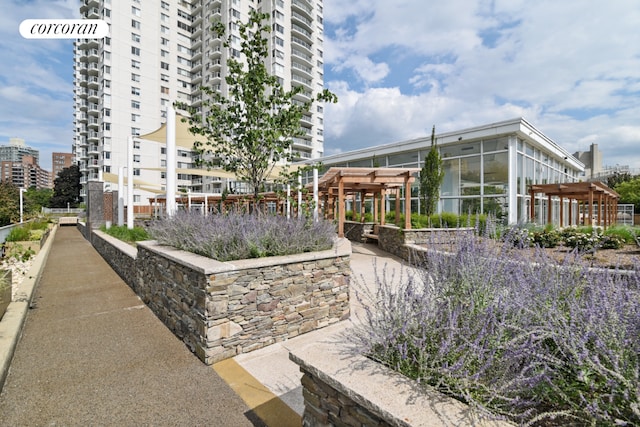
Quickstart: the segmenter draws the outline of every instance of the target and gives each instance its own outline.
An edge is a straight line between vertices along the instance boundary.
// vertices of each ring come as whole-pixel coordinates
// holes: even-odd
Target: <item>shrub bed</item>
[[[488,240],[468,235],[459,241],[453,253],[426,250],[421,257],[415,274],[408,274],[394,287],[382,275],[370,292],[362,285],[358,295],[367,309],[361,326],[356,331],[358,346],[363,353],[419,382],[423,382],[478,409],[527,425],[616,425],[625,426],[640,425],[640,271],[624,274],[615,270],[593,270],[574,253],[561,267],[549,260],[541,249],[535,251],[534,259],[519,257],[512,240],[502,246],[493,244]]]
[[[180,212],[171,217],[152,222],[147,228],[150,236],[162,244],[222,261],[286,255],[330,249],[336,236],[335,227],[331,222],[323,221],[313,222],[307,219],[291,218],[259,214],[241,214],[233,213],[222,215],[203,216],[197,213]]]

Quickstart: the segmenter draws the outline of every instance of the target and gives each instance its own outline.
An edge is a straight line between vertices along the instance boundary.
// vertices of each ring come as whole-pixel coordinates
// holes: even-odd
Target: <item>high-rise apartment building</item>
[[[225,80],[226,62],[230,55],[239,56],[240,42],[238,22],[246,22],[252,9],[268,13],[272,30],[269,35],[270,53],[267,64],[272,73],[279,78],[285,89],[298,86],[305,88],[297,97],[297,101],[306,101],[323,87],[323,45],[322,0],[162,0],[151,1],[130,0],[82,0],[80,11],[84,18],[105,20],[110,26],[110,36],[102,40],[84,39],[77,40],[74,47],[75,113],[74,155],[82,174],[82,183],[93,180],[107,180],[127,165],[127,140],[130,135],[141,135],[158,129],[165,120],[167,107],[178,100],[203,109],[204,95],[200,89],[202,85],[210,86],[224,94],[227,90]],[[134,192],[134,204],[142,205],[157,192],[164,192],[166,157],[164,145],[142,139],[134,141],[133,174],[138,183]],[[323,106],[314,104],[313,110],[300,121],[306,136],[294,140],[293,151],[301,159],[315,158],[323,155]],[[194,156],[189,150],[178,150],[178,187],[195,192],[221,192],[225,184],[222,179],[192,174]],[[228,50],[210,28],[213,21],[223,22],[233,41]]]
[[[69,167],[73,165],[73,161],[74,157],[72,153],[52,152],[52,169],[51,176],[54,180],[62,170]]]
[[[21,138],[9,138],[9,145],[0,145],[0,161],[17,162],[21,162],[24,156],[31,156],[37,165],[39,162],[39,150],[25,145],[25,140]]]

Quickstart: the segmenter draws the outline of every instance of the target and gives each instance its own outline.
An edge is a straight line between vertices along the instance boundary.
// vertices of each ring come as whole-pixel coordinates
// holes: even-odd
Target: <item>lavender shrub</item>
[[[197,213],[180,212],[175,215],[151,223],[148,228],[149,234],[161,244],[170,246],[222,261],[292,254],[331,249],[335,235],[335,228],[332,223],[325,221],[314,222],[304,219],[289,219],[279,216],[259,214],[242,214],[232,213],[221,215],[213,215],[205,217]]]
[[[385,274],[377,278],[374,290],[366,291],[363,283],[359,284],[359,297],[367,308],[357,332],[359,349],[372,358],[420,382],[426,383],[485,412],[526,425],[640,425],[640,271],[590,270],[574,252],[560,267],[549,259],[541,249],[532,257],[514,249],[513,241],[500,246],[476,236],[463,236],[452,253],[432,250],[421,256],[416,254],[413,270],[418,272],[389,280]]]

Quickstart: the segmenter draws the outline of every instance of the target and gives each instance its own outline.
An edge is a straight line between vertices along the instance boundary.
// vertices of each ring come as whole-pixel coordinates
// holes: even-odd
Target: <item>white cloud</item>
[[[0,50],[3,60],[0,64],[0,144],[6,144],[9,137],[17,137],[25,139],[26,144],[40,150],[40,165],[47,170],[51,168],[51,151],[70,152],[72,147],[72,130],[73,88],[71,78],[73,72],[72,65],[72,43],[68,40],[23,39],[19,33],[19,24],[25,19],[41,18],[46,19],[62,19],[79,18],[79,2],[75,0],[45,0],[23,1],[10,0],[8,4],[3,4],[3,10],[0,16]]]
[[[590,143],[597,143],[604,156],[604,164],[626,164],[640,169],[640,137],[638,130],[640,79],[640,33],[636,30],[640,17],[640,7],[632,6],[626,0],[587,0],[580,2],[483,0],[476,4],[465,0],[425,3],[420,0],[404,0],[392,3],[375,0],[366,3],[347,0],[325,0],[325,21],[340,29],[335,36],[328,34],[325,79],[328,86],[337,90],[340,103],[326,107],[325,132],[325,152],[367,147],[373,143],[386,143],[426,134],[434,122],[438,131],[453,130],[523,116],[569,151],[587,150]],[[350,67],[363,81],[377,82],[379,87],[374,88],[351,81],[336,86],[331,82],[334,71],[337,79],[345,80]],[[385,75],[371,65],[385,65]],[[392,81],[391,88],[381,87]]]

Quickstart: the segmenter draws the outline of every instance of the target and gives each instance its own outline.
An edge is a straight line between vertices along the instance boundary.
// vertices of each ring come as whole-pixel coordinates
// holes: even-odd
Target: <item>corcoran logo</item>
[[[109,30],[108,24],[102,20],[92,19],[88,20],[84,19],[26,19],[20,25],[19,30],[21,35],[25,38],[54,39],[66,39],[85,38],[98,39],[108,36]]]

